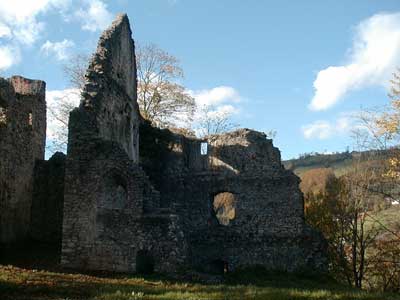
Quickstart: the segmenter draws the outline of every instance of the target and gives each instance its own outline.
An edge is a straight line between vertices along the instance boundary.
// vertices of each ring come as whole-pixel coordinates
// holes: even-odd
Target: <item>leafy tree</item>
[[[323,233],[328,242],[329,248],[329,255],[331,259],[331,270],[338,279],[344,279],[349,284],[361,288],[364,282],[370,261],[368,259],[367,252],[372,248],[381,228],[376,223],[370,216],[374,201],[373,196],[369,192],[367,187],[373,183],[371,179],[374,175],[374,169],[365,169],[365,166],[359,164],[355,165],[352,172],[337,179],[331,177],[325,191],[316,194],[309,192],[306,196],[305,214],[308,222]]]
[[[312,193],[316,194],[321,193],[325,193],[327,186],[331,184],[331,182],[335,179],[335,175],[332,169],[328,168],[317,168],[306,171],[301,177],[300,188],[304,194]]]

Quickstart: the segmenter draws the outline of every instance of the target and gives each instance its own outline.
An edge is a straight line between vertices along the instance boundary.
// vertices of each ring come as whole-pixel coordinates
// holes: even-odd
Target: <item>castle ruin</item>
[[[136,68],[134,48],[129,21],[126,15],[120,15],[102,35],[88,68],[80,106],[70,113],[67,158],[61,154],[47,162],[27,163],[30,187],[22,192],[34,194],[33,199],[20,201],[31,206],[32,216],[42,216],[40,223],[33,217],[31,230],[38,239],[62,240],[61,264],[68,268],[125,272],[151,270],[170,273],[185,269],[192,269],[204,272],[221,272],[247,266],[262,265],[269,269],[292,271],[307,268],[322,270],[326,268],[324,242],[321,236],[304,222],[303,197],[299,187],[299,178],[282,166],[279,151],[263,133],[245,129],[201,139],[186,136],[153,126],[142,118],[138,109],[136,91]],[[5,197],[2,187],[0,224],[18,224],[21,220],[3,215],[3,208],[12,207],[10,199],[18,195],[14,189]],[[13,99],[10,85],[1,85],[0,99]],[[15,159],[9,151],[1,159],[0,171],[11,166],[6,164]],[[46,209],[54,210],[53,219],[46,221]],[[0,152],[11,143],[0,140]],[[37,159],[43,159],[44,148],[40,149]],[[45,105],[41,112],[41,121],[45,115]],[[46,233],[48,227],[54,227],[52,233]],[[0,185],[5,177],[0,172]],[[44,192],[52,185],[51,193]]]

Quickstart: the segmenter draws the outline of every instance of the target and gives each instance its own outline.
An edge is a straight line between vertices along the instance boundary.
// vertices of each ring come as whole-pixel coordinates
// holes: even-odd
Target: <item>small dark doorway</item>
[[[227,273],[228,271],[228,264],[226,261],[219,259],[215,259],[217,260],[213,260],[210,265],[210,273],[215,274],[222,275]]]
[[[154,260],[151,254],[146,250],[140,250],[137,252],[136,259],[136,271],[137,273],[146,274],[150,274],[154,273]]]

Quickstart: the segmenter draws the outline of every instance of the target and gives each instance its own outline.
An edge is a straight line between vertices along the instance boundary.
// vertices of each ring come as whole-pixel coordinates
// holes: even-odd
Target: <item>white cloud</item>
[[[13,65],[18,63],[20,60],[20,52],[18,47],[16,47],[9,45],[1,46],[0,44],[0,70],[5,70],[9,68]]]
[[[9,37],[11,36],[11,29],[9,27],[2,23],[0,23],[0,38]]]
[[[85,3],[85,8],[81,8],[75,13],[75,17],[82,21],[82,29],[95,32],[96,31],[103,30],[110,25],[113,19],[113,15],[109,12],[105,3],[99,0],[87,0],[83,2]]]
[[[320,120],[304,126],[303,125],[302,130],[303,134],[306,139],[318,138],[319,139],[325,139],[329,137],[332,133],[333,129],[331,124],[328,121]]]
[[[10,67],[14,64],[18,63],[21,59],[10,59],[9,54],[11,48],[20,54],[20,48],[27,45],[31,46],[35,44],[43,34],[44,29],[46,28],[45,15],[49,12],[56,12],[62,16],[64,21],[74,20],[81,23],[83,29],[92,31],[101,30],[110,24],[113,16],[107,9],[107,7],[103,0],[23,0],[14,0],[8,1],[4,0],[0,0],[0,38],[2,53],[8,54],[0,59],[0,68],[5,69]],[[58,59],[65,59],[66,55],[66,49],[72,44],[60,44],[54,43],[51,45],[47,45],[42,51],[47,49],[55,54]]]
[[[11,36],[19,42],[23,44],[31,45],[37,40],[44,27],[44,23],[37,20],[38,15],[47,11],[51,8],[57,9],[63,6],[63,1],[59,0],[37,0],[33,1],[17,0],[13,0],[11,1],[0,1],[0,17],[3,26],[8,28],[8,36]]]
[[[234,88],[227,86],[220,86],[208,90],[192,91],[188,92],[195,98],[197,106],[215,106],[220,105],[224,103],[237,103],[241,101],[241,98],[238,92]]]
[[[20,49],[22,45],[31,45],[36,42],[45,26],[45,24],[37,19],[39,15],[46,12],[51,8],[58,9],[64,6],[65,1],[61,0],[37,0],[33,1],[17,0],[8,1],[0,0],[0,38],[1,42],[0,49],[0,69],[2,70],[7,69],[21,61]]]
[[[53,54],[56,58],[56,59],[61,61],[69,58],[71,53],[70,52],[71,48],[75,46],[74,42],[70,40],[66,39],[62,40],[64,41],[58,42],[52,42],[48,40],[43,44],[40,51],[48,56]]]
[[[341,66],[331,66],[319,72],[314,83],[315,94],[309,106],[310,110],[324,110],[329,108],[335,104],[345,96],[350,91],[373,85],[380,85],[387,86],[392,72],[400,63],[400,13],[381,13],[373,16],[363,21],[356,27],[354,39],[349,62]]]
[[[341,114],[335,121],[331,122],[332,121],[320,120],[316,121],[310,124],[305,125],[301,128],[303,135],[306,139],[319,139],[321,140],[330,138],[338,135],[345,134],[355,127],[353,118],[351,114]]]
[[[192,129],[193,127],[197,136],[204,136],[206,131],[204,125],[210,120],[227,119],[229,124],[232,117],[240,112],[240,102],[243,100],[238,91],[232,87],[226,86],[219,86],[214,88],[195,91],[188,90],[188,93],[195,99],[196,107],[196,111],[193,117]]]

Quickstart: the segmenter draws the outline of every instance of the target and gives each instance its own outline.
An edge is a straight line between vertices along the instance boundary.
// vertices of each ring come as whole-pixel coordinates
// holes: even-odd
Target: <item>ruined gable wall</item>
[[[3,117],[0,123],[0,243],[9,243],[26,238],[29,230],[33,182],[33,173],[35,160],[44,160],[46,128],[45,82],[37,80],[30,80],[19,76],[15,76],[8,79],[0,79],[0,113]]]
[[[143,198],[138,183],[142,175],[134,164],[138,157],[137,132],[139,115],[136,102],[136,69],[133,43],[127,15],[122,15],[101,35],[96,52],[93,56],[86,74],[86,81],[80,106],[71,112],[69,123],[68,148],[65,175],[64,209],[62,251],[62,263],[69,267],[96,269],[102,268],[100,260],[91,259],[92,253],[101,252],[98,248],[108,248],[111,253],[125,252],[123,245],[115,246],[107,238],[103,239],[99,232],[102,223],[101,216],[113,210],[133,216],[139,216],[143,210]]]
[[[141,251],[146,251],[152,255],[157,263],[156,270],[169,271],[177,268],[179,263],[185,259],[185,240],[179,226],[179,218],[169,213],[165,213],[155,216],[159,201],[159,194],[152,186],[147,176],[138,165],[138,143],[139,115],[136,99],[136,69],[133,44],[127,16],[123,15],[118,17],[111,27],[103,33],[86,75],[87,80],[84,90],[80,107],[70,114],[68,154],[66,163],[62,252],[62,265],[71,268],[131,272],[136,270],[136,256]]]
[[[134,49],[134,43],[131,37],[129,21],[126,16],[121,16],[101,35],[96,51],[91,60],[86,75],[86,83],[82,94],[83,98],[80,107],[80,111],[73,112],[71,118],[78,114],[86,114],[86,116],[78,116],[77,119],[85,119],[86,124],[79,124],[76,130],[72,127],[70,141],[72,147],[77,143],[84,143],[83,139],[87,137],[90,141],[95,138],[115,142],[124,149],[130,159],[137,163],[138,159],[138,130],[139,114],[136,99],[136,69]]]

